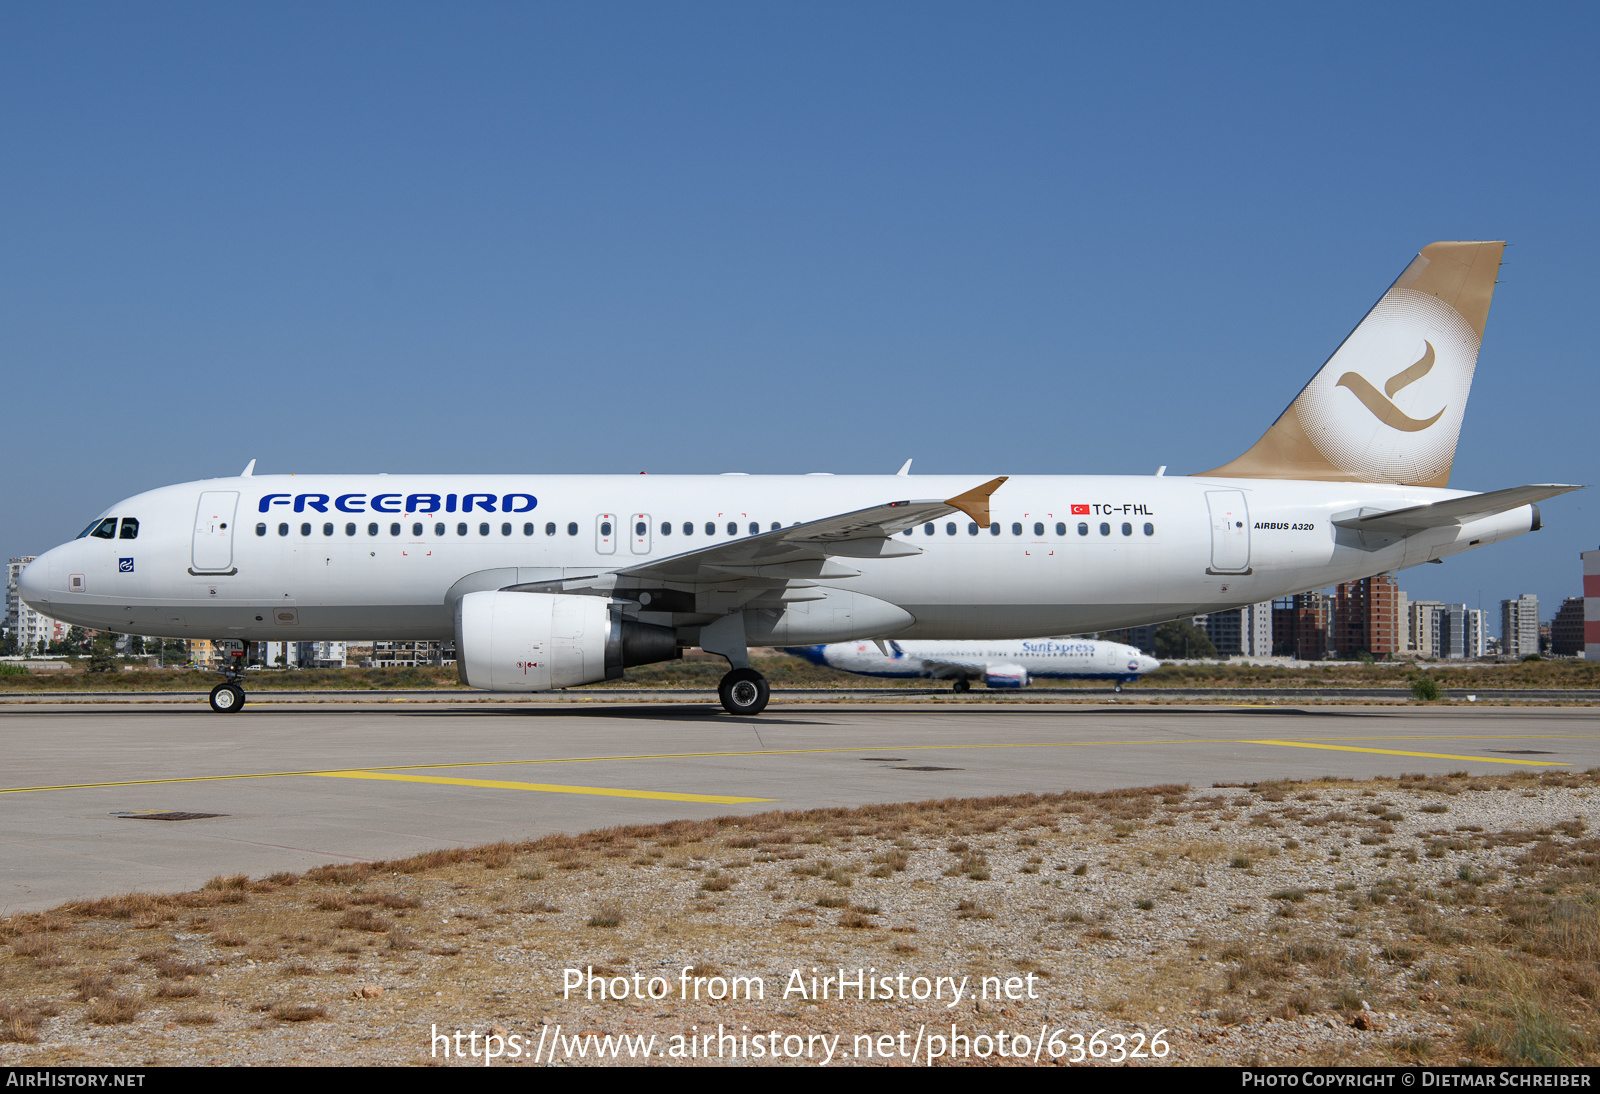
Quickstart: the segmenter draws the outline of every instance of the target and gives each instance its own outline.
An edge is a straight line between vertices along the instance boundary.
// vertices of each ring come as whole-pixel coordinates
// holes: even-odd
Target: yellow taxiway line
[[[433,776],[350,770],[317,772],[317,777],[392,781],[567,794],[719,804],[740,804],[772,801],[776,799],[633,790],[626,789],[494,780],[480,780]]]
[[[1483,762],[1521,766],[1568,766],[1565,761],[1536,761],[1528,759],[1503,759],[1453,754],[1360,747],[1266,739],[1246,743],[1331,751],[1350,752],[1412,757],[1446,759],[1473,762]]]

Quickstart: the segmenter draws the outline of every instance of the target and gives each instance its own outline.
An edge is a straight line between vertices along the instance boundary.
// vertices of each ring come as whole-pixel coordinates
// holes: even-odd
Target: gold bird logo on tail
[[[1337,382],[1336,386],[1347,388],[1383,423],[1395,429],[1408,432],[1418,432],[1434,424],[1442,415],[1446,407],[1442,408],[1430,418],[1420,419],[1411,418],[1398,408],[1391,400],[1395,394],[1431,371],[1435,360],[1435,351],[1431,342],[1425,341],[1425,352],[1421,358],[1389,379],[1382,394],[1365,378],[1354,372],[1345,372]]]

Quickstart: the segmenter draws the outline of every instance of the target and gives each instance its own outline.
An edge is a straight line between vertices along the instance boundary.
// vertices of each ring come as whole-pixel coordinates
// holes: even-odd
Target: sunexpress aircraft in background
[[[617,678],[627,666],[672,659],[696,645],[730,662],[719,693],[730,713],[758,714],[769,700],[766,680],[748,664],[747,646],[802,646],[860,639],[1012,639],[1116,629],[1233,607],[1428,562],[1540,528],[1537,502],[1577,487],[1539,484],[1476,494],[1446,486],[1503,248],[1500,242],[1442,242],[1425,247],[1253,448],[1223,467],[1189,477],[1139,476],[779,476],[251,476],[188,483],[139,494],[109,507],[75,540],[46,552],[21,573],[21,597],[43,614],[83,626],[146,635],[224,640],[454,639],[462,681],[491,691],[536,692]],[[244,699],[239,649],[210,700],[217,711],[237,711]]]
[[[952,680],[955,692],[966,692],[974,680],[982,680],[987,688],[1024,688],[1034,679],[1094,679],[1115,681],[1116,689],[1159,667],[1160,662],[1133,646],[1113,642],[1071,637],[1023,640],[955,641],[949,642],[884,640],[851,642],[790,648],[785,651],[818,665],[861,675],[888,678],[924,678]]]

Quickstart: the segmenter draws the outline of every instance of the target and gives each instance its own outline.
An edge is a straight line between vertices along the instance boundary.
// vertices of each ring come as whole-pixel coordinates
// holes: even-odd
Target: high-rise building
[[[1408,620],[1408,649],[1420,657],[1440,657],[1437,626],[1437,611],[1442,605],[1438,601],[1418,600],[1409,602],[1407,606]]]
[[[1584,620],[1584,657],[1589,660],[1600,659],[1600,550],[1581,552],[1580,556],[1583,569]]]
[[[18,589],[18,579],[23,569],[36,555],[10,558],[7,571],[5,628],[16,640],[18,650],[25,653],[40,653],[41,647],[65,640],[69,625],[42,615],[22,601]]]
[[[1514,600],[1502,600],[1501,605],[1501,651],[1504,656],[1520,659],[1540,652],[1539,635],[1539,609],[1537,597],[1533,594],[1524,593]]]
[[[1584,652],[1585,597],[1567,597],[1551,622],[1552,643],[1551,652],[1558,656],[1573,657]]]
[[[1332,624],[1334,599],[1319,591],[1312,591],[1272,602],[1272,646],[1274,653],[1302,660],[1322,660],[1329,650],[1329,632]]]
[[[1254,657],[1272,656],[1273,650],[1273,603],[1269,601],[1195,617],[1195,624],[1203,629],[1221,656],[1240,655]]]
[[[1333,646],[1341,655],[1365,651],[1376,657],[1389,657],[1400,651],[1397,641],[1400,630],[1397,617],[1399,589],[1392,574],[1381,574],[1376,576],[1343,583],[1337,587],[1334,614]]]

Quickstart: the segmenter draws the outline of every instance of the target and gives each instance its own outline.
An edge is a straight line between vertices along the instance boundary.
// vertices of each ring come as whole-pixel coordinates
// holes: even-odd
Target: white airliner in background
[[[982,680],[988,688],[1024,688],[1034,679],[1101,679],[1115,681],[1116,688],[1160,667],[1160,662],[1135,647],[1113,642],[1070,637],[1011,641],[863,641],[789,648],[785,651],[818,665],[865,676],[889,678],[927,678],[952,680],[955,692],[966,692],[973,680]]]
[[[20,575],[21,598],[45,615],[88,627],[146,635],[227,640],[234,655],[210,700],[217,711],[236,711],[243,702],[242,640],[454,639],[462,681],[492,691],[534,692],[598,682],[697,645],[730,661],[719,694],[730,713],[755,714],[767,705],[767,682],[748,665],[748,645],[800,646],[861,639],[1014,639],[1115,629],[1220,610],[1428,562],[1540,528],[1537,502],[1577,487],[1536,484],[1475,495],[1446,485],[1504,244],[1449,242],[1425,247],[1254,447],[1221,468],[1188,477],[1142,476],[835,476],[251,475],[162,487],[107,507],[77,538],[38,557]]]

